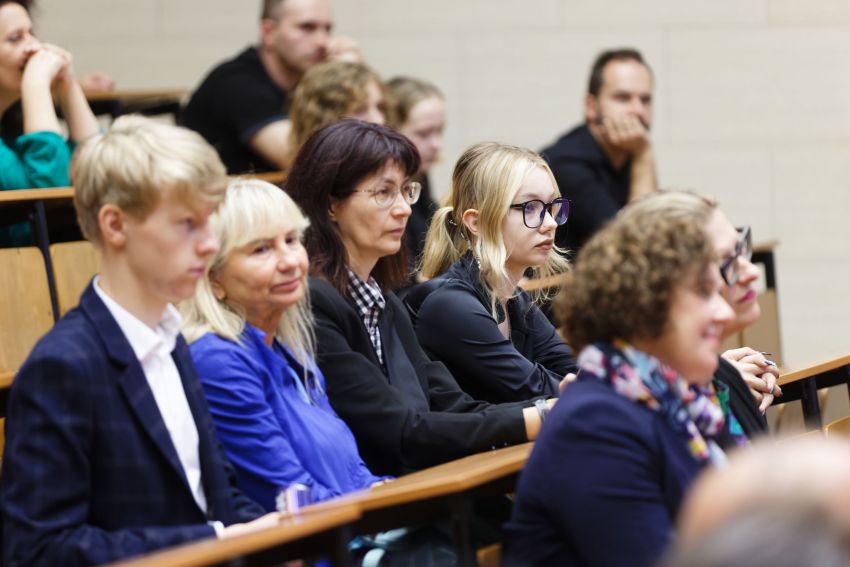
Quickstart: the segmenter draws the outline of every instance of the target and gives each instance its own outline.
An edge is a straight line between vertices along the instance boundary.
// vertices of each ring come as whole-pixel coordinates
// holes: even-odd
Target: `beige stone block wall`
[[[447,191],[452,164],[466,145],[489,138],[540,149],[580,119],[587,72],[595,52],[610,46],[632,45],[642,49],[654,68],[656,79],[656,116],[653,133],[658,150],[660,179],[664,186],[697,189],[717,196],[735,224],[752,223],[757,240],[779,239],[777,252],[780,308],[786,359],[792,366],[850,349],[850,221],[850,2],[839,0],[651,0],[636,3],[617,0],[360,0],[334,0],[338,31],[357,38],[368,61],[386,78],[405,72],[437,82],[447,95],[449,119],[444,157],[432,175],[437,192]],[[120,87],[194,87],[212,65],[255,41],[259,4],[256,0],[42,0],[37,26],[43,37],[71,49],[80,71],[102,70],[114,75]]]

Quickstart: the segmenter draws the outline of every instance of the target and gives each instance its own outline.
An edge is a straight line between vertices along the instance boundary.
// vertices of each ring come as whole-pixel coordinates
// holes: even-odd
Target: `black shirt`
[[[221,64],[212,70],[193,94],[182,115],[182,124],[198,132],[217,150],[229,173],[274,171],[280,169],[254,152],[249,144],[250,139],[266,125],[287,118],[289,100],[287,93],[271,80],[260,60],[257,49],[252,47],[245,50],[236,57]]]
[[[587,125],[582,125],[569,132],[541,152],[552,170],[562,195],[570,199],[570,214],[568,222],[556,230],[556,245],[576,251],[600,228],[616,214],[628,201],[631,177],[631,159],[619,169],[613,168],[603,150],[591,133]]]

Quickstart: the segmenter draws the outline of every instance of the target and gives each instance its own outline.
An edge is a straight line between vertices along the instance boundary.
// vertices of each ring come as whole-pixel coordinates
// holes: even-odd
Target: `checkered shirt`
[[[381,337],[379,327],[379,318],[386,306],[386,301],[376,281],[371,276],[366,283],[356,275],[350,268],[346,268],[348,277],[347,291],[354,300],[361,318],[366,328],[378,359],[383,367],[384,363]]]

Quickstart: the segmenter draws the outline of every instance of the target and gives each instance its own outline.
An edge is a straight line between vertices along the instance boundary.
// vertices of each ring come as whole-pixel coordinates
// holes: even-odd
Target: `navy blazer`
[[[214,535],[211,519],[227,524],[249,521],[265,511],[235,488],[234,477],[218,443],[201,386],[195,374],[185,341],[179,337],[173,354],[198,431],[201,476],[208,503],[207,515],[198,507],[141,366],[124,334],[90,283],[80,300],[80,306],[67,314],[37,344],[15,379],[9,400],[1,484],[5,565],[85,565],[102,563]]]
[[[386,370],[380,365],[365,326],[351,299],[340,294],[326,281],[310,278],[310,295],[316,322],[317,362],[326,380],[328,397],[335,411],[348,425],[354,434],[361,456],[373,473],[379,475],[398,475],[493,448],[527,441],[522,410],[527,403],[490,404],[476,400],[465,394],[442,363],[431,361],[419,345],[405,307],[393,293],[386,294],[386,305],[379,322]]]
[[[685,492],[703,465],[689,452],[685,437],[674,429],[663,415],[616,393],[612,387],[592,376],[581,376],[569,386],[546,420],[527,464],[520,476],[512,519],[505,527],[505,565],[612,566],[646,567],[657,560],[672,538],[674,522]]]
[[[578,372],[572,351],[527,293],[520,289],[507,302],[507,315],[510,319],[510,340],[504,337],[491,313],[490,299],[480,282],[479,270],[471,254],[467,254],[452,265],[445,274],[416,286],[407,292],[404,299],[412,314],[420,344],[433,359],[443,362],[464,390],[475,398],[494,403],[527,400],[537,397],[559,397],[559,384],[568,372]],[[497,303],[499,322],[506,318],[502,308]]]

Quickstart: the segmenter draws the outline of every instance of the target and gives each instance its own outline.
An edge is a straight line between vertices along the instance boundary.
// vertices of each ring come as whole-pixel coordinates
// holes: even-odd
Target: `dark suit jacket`
[[[511,326],[510,341],[504,337],[491,313],[490,301],[480,281],[479,271],[471,255],[466,255],[452,265],[445,274],[416,286],[405,295],[405,303],[414,314],[416,333],[421,345],[432,358],[443,362],[465,391],[475,398],[495,403],[532,399],[536,397],[559,397],[559,385],[566,373],[577,371],[572,351],[560,337],[551,323],[522,289],[506,303]],[[499,305],[496,311],[502,322],[505,316]]]
[[[375,475],[397,475],[493,448],[527,441],[522,410],[526,403],[494,405],[472,399],[461,390],[451,375],[441,363],[431,361],[420,347],[405,308],[394,294],[386,295],[387,304],[379,323],[387,371],[382,370],[366,329],[352,301],[340,294],[326,281],[310,278],[311,301],[316,321],[317,362],[325,377],[329,399],[337,414],[348,424],[355,436],[361,456]]]
[[[591,376],[580,376],[550,413],[519,480],[512,519],[505,527],[505,565],[612,566],[646,567],[653,564],[672,539],[674,522],[685,492],[702,466],[690,453],[686,439],[670,425],[665,416],[617,394],[611,386]]]
[[[6,565],[78,565],[102,563],[213,535],[215,530],[207,522],[213,519],[228,524],[251,520],[265,512],[235,488],[232,472],[219,447],[202,390],[193,368],[185,342],[180,336],[173,354],[198,431],[202,480],[209,505],[205,516],[194,500],[176,452],[138,360],[116,321],[90,285],[81,298],[80,306],[67,314],[35,347],[16,377],[9,399],[1,485],[4,528],[4,557]]]

